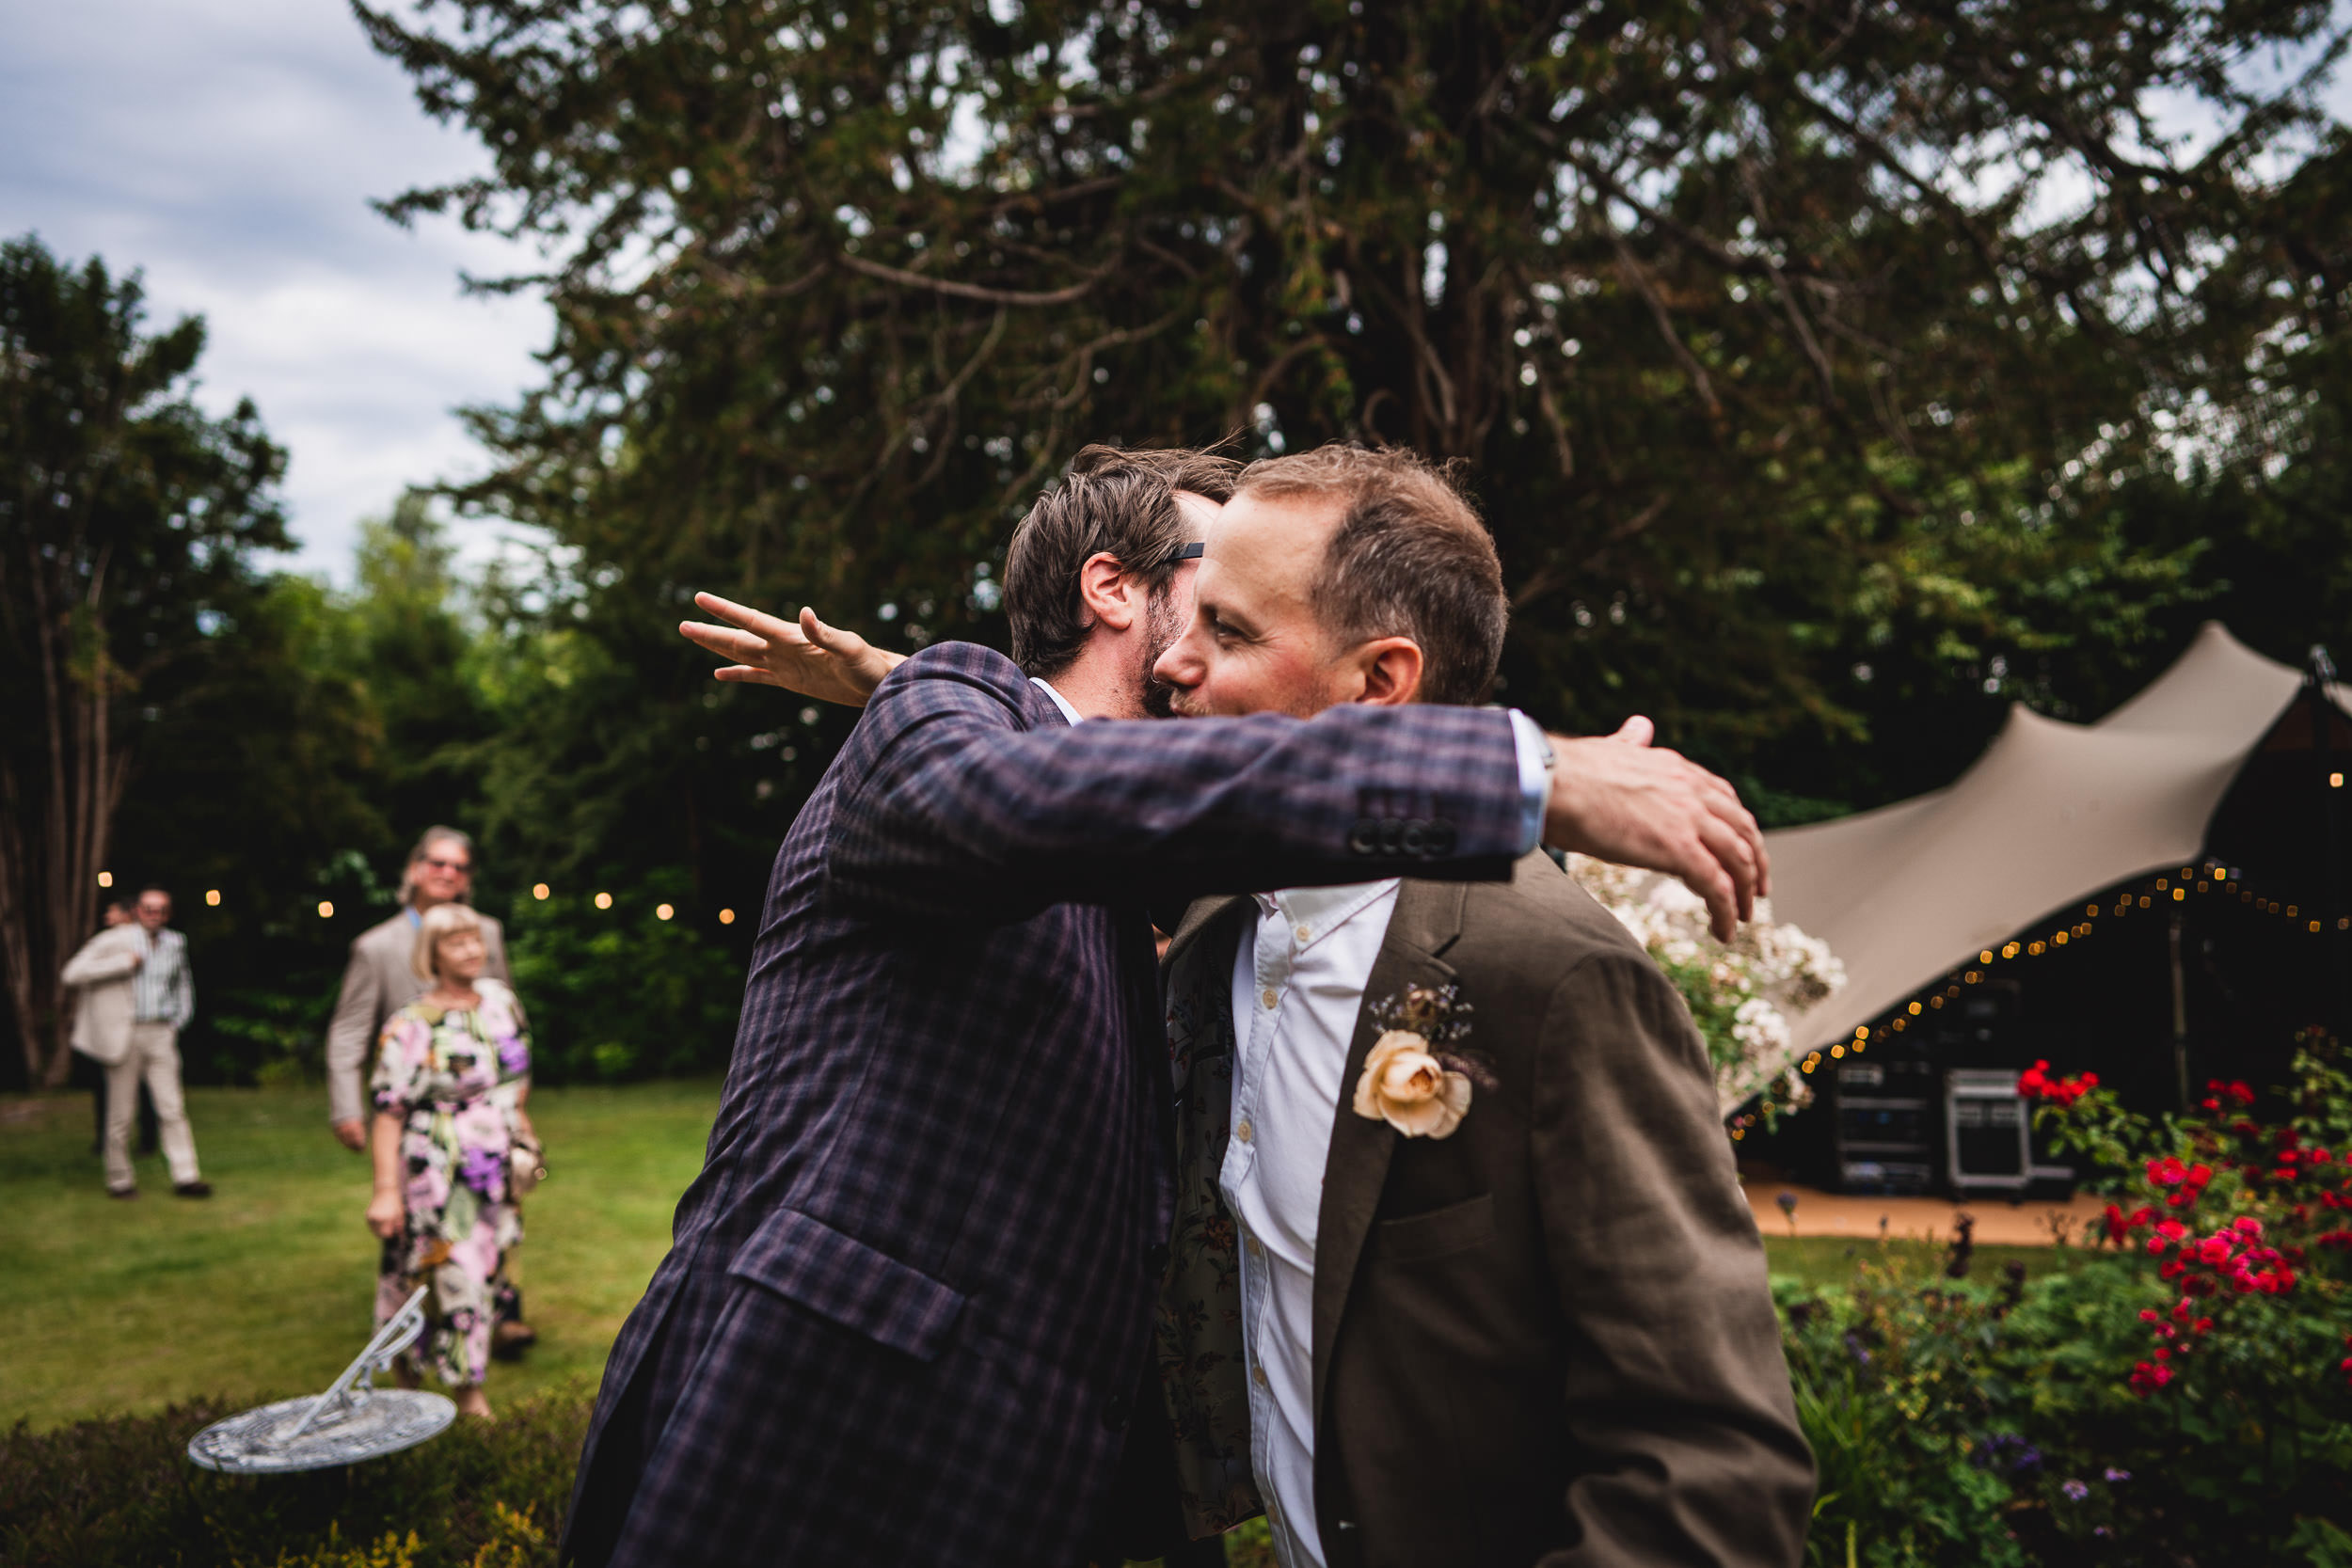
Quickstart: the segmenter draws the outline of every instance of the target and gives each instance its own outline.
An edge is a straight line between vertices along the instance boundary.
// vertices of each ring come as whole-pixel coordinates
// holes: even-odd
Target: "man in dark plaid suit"
[[[1563,752],[1569,785],[1544,774],[1523,719],[1496,712],[1348,707],[1308,722],[1279,716],[1154,726],[1075,721],[1145,715],[1150,664],[1185,618],[1186,546],[1200,536],[1176,492],[1222,489],[1223,472],[1186,455],[1088,453],[1015,534],[1006,583],[1017,662],[964,644],[928,649],[891,674],[785,841],[771,882],[731,1070],[703,1172],[679,1205],[673,1247],[614,1346],[582,1459],[564,1550],[581,1563],[884,1562],[946,1556],[962,1564],[1077,1562],[1116,1466],[1141,1374],[1170,1210],[1166,1069],[1148,910],[1210,891],[1360,880],[1374,865],[1428,876],[1502,877],[1539,832],[1588,842],[1626,796],[1713,816],[1721,797],[1679,758],[1626,748]]]

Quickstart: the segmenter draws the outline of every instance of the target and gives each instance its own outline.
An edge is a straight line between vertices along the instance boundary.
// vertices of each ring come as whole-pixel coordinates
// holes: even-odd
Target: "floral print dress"
[[[528,1082],[530,1053],[525,1023],[514,993],[497,981],[475,981],[481,1003],[472,1009],[445,1011],[420,999],[387,1020],[371,1084],[375,1110],[401,1118],[405,1210],[404,1232],[384,1243],[376,1298],[376,1322],[387,1323],[420,1285],[429,1286],[427,1332],[411,1352],[453,1387],[479,1385],[485,1376],[490,1351],[494,1292],[502,1277],[503,1254],[521,1240],[521,1216],[510,1188],[511,1150],[519,1129],[519,1098]]]

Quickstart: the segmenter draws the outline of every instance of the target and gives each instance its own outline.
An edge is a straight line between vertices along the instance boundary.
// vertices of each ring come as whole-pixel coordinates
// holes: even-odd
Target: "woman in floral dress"
[[[376,1302],[377,1323],[388,1322],[420,1285],[428,1286],[426,1332],[409,1355],[455,1389],[461,1412],[486,1417],[490,1412],[482,1386],[487,1370],[493,1318],[491,1292],[505,1251],[521,1240],[521,1221],[512,1187],[516,1143],[537,1146],[526,1111],[530,1053],[523,1016],[511,990],[481,975],[485,955],[478,917],[463,904],[441,904],[423,913],[414,966],[434,987],[386,1022],[373,1074],[374,1194],[367,1212],[368,1226],[384,1243]]]

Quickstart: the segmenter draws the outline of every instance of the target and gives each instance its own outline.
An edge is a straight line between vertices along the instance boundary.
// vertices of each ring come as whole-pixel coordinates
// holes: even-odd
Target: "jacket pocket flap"
[[[727,1273],[771,1291],[878,1342],[927,1362],[937,1358],[966,1301],[962,1293],[805,1214],[785,1209],[765,1221],[737,1252]]]
[[[1379,1256],[1384,1261],[1399,1264],[1422,1262],[1480,1247],[1495,1238],[1492,1194],[1484,1194],[1443,1208],[1380,1222],[1378,1228]]]

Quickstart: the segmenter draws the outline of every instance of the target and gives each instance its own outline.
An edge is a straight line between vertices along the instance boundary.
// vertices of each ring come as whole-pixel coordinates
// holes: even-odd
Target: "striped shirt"
[[[176,1028],[184,1027],[193,1014],[192,974],[187,962],[185,938],[179,932],[167,928],[145,936],[145,959],[132,975],[135,1021],[142,1022],[167,1022]]]

